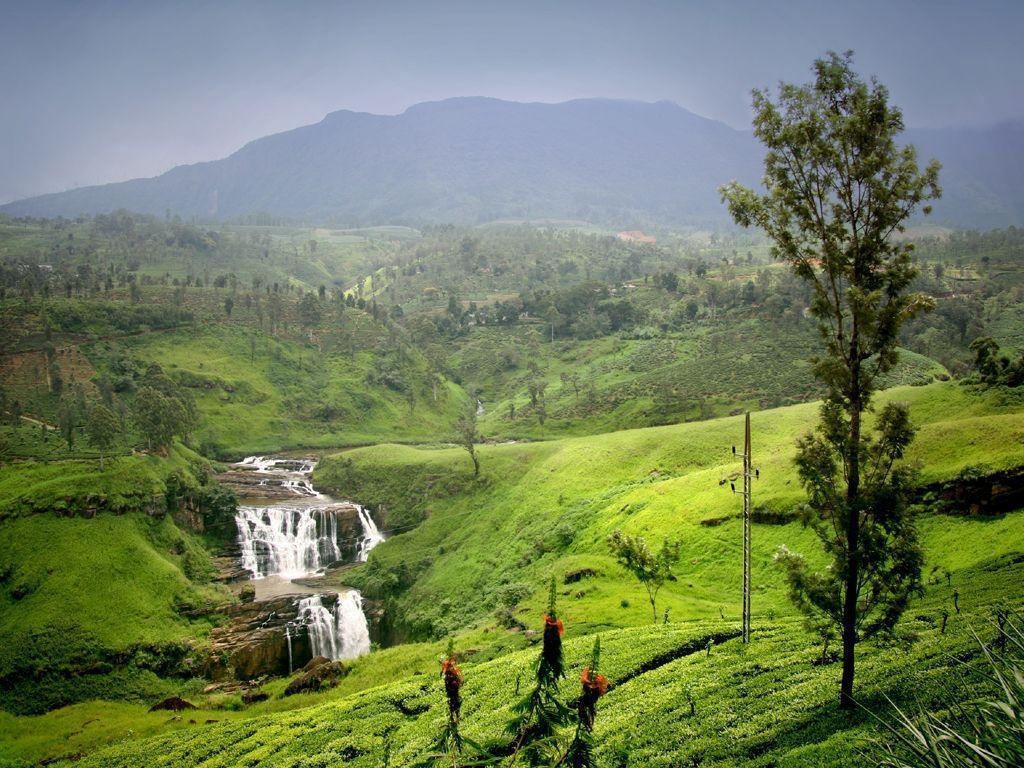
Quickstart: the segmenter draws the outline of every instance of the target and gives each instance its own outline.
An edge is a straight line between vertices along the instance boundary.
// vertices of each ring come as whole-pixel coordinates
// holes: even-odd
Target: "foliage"
[[[666,580],[674,579],[671,568],[680,558],[680,542],[664,541],[657,553],[651,551],[644,537],[625,535],[617,529],[608,538],[608,545],[616,560],[645,586],[652,609],[653,619],[656,623],[658,618],[655,598]]]
[[[865,440],[861,446],[863,478],[856,509],[849,509],[843,481],[849,425],[845,412],[834,401],[823,403],[820,430],[799,440],[796,462],[800,480],[809,497],[803,520],[816,532],[830,561],[826,571],[813,572],[804,559],[781,546],[775,558],[785,568],[793,604],[811,617],[823,617],[842,633],[844,618],[844,590],[849,562],[855,558],[860,567],[855,593],[857,608],[855,624],[858,639],[868,638],[878,632],[892,629],[913,595],[922,589],[921,572],[924,556],[912,518],[907,509],[907,496],[914,478],[908,468],[899,464],[914,434],[905,406],[891,402],[881,410],[875,425],[877,440]],[[859,519],[858,551],[853,555],[843,534],[846,519],[855,514]]]
[[[974,366],[982,383],[989,385],[1001,385],[1013,387],[1024,385],[1024,353],[1015,361],[1008,356],[999,354],[999,343],[990,337],[980,337],[971,342],[970,349],[976,353]]]
[[[557,756],[557,730],[569,722],[571,711],[559,699],[559,680],[565,677],[562,641],[564,626],[556,612],[556,584],[552,577],[549,590],[548,609],[545,615],[540,654],[536,666],[536,679],[532,690],[514,707],[515,717],[508,725],[508,731],[513,737],[513,753],[516,757],[521,753],[530,765],[542,765],[550,763],[553,756]]]
[[[946,702],[948,715],[925,713],[913,718],[897,707],[895,722],[885,722],[891,738],[876,749],[878,764],[887,768],[1007,768],[1024,764],[1024,633],[1018,616],[1005,630],[1012,640],[1010,652],[983,645],[988,676],[995,685],[999,696],[986,701],[971,690],[959,691],[957,699]]]
[[[827,464],[840,461],[844,488],[829,495],[846,497],[842,505],[828,502],[815,481],[802,477],[811,487],[811,506],[833,521],[831,553],[837,553],[835,596],[842,606],[843,674],[840,695],[841,706],[852,707],[855,649],[862,620],[861,589],[871,579],[862,574],[861,556],[867,548],[904,545],[913,550],[913,537],[887,536],[865,548],[860,539],[871,537],[873,520],[883,518],[885,510],[873,511],[869,505],[899,492],[873,483],[860,461],[865,448],[861,435],[861,415],[869,407],[878,376],[895,366],[898,329],[903,321],[931,305],[927,299],[908,290],[917,273],[910,259],[911,244],[893,239],[911,213],[939,194],[937,161],[920,173],[913,147],[897,147],[896,138],[903,128],[902,112],[888,104],[888,90],[874,80],[867,85],[852,69],[852,52],[815,61],[815,83],[802,86],[782,84],[777,104],[763,91],[754,91],[755,134],[768,149],[764,162],[767,193],[763,196],[734,182],[721,189],[735,220],[743,226],[757,225],[771,238],[776,252],[815,291],[811,311],[818,320],[826,354],[815,360],[814,373],[826,385],[831,409],[825,412],[821,427],[826,441],[803,443],[804,467],[829,483],[838,476]],[[915,557],[895,554],[893,560],[913,568]],[[902,584],[913,584],[918,577],[906,572]],[[901,610],[906,601],[891,600],[894,610]],[[901,522],[895,529],[898,534],[910,524]],[[828,457],[818,448],[830,444]]]
[[[593,734],[596,715],[597,700],[608,692],[609,680],[598,671],[600,656],[600,637],[595,639],[589,664],[583,670],[581,676],[582,689],[576,703],[577,715],[577,724],[573,738],[563,756],[557,764],[577,768],[592,768],[596,765]]]
[[[447,706],[447,718],[440,735],[433,747],[433,754],[428,763],[435,765],[451,762],[452,766],[458,766],[465,746],[469,746],[479,753],[483,751],[481,747],[471,740],[467,740],[460,732],[459,725],[462,703],[461,689],[464,683],[464,678],[457,662],[453,641],[449,640],[445,655],[441,662],[441,674]]]

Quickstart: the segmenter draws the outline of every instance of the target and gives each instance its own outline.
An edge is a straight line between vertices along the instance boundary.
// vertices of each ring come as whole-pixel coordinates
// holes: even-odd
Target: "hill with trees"
[[[817,567],[827,563],[814,530],[803,524],[795,442],[815,424],[822,388],[808,361],[819,345],[810,289],[779,262],[756,232],[659,233],[651,239],[566,224],[402,227],[345,230],[252,223],[202,225],[120,212],[65,220],[0,219],[0,641],[0,765],[211,765],[414,764],[434,754],[453,707],[443,685],[460,678],[460,734],[493,754],[507,755],[514,741],[503,731],[531,690],[540,640],[562,621],[567,673],[550,701],[594,704],[590,748],[599,765],[849,765],[867,749],[881,763],[885,737],[873,718],[896,718],[886,696],[907,712],[943,712],[951,696],[996,700],[977,635],[992,653],[1020,605],[1006,585],[1020,580],[1021,395],[1016,376],[1024,367],[1022,229],[918,237],[909,260],[920,272],[908,288],[934,297],[936,308],[902,325],[896,366],[876,382],[877,419],[889,403],[907,404],[917,435],[905,457],[920,470],[907,489],[924,560],[923,588],[890,631],[858,644],[856,699],[868,709],[839,714],[837,636],[804,618],[791,602],[779,545]],[[374,648],[318,691],[285,695],[295,678],[273,676],[239,689],[237,680],[212,682],[223,659],[212,638],[244,603],[221,582],[233,529],[234,495],[213,481],[221,460],[286,449],[321,457],[316,486],[368,505],[387,538],[365,562],[330,570],[321,588],[359,587],[375,617]],[[728,449],[740,440],[743,410],[751,410],[754,429],[753,636],[747,647],[739,640],[740,502],[729,489],[742,467]],[[665,552],[655,594],[609,543],[641,541],[653,555]],[[148,712],[154,702],[176,694],[199,707],[190,713]],[[581,734],[568,721],[553,728],[551,747],[565,751]],[[960,660],[965,689],[949,692],[950,656]],[[550,577],[555,576],[557,614],[548,622]]]
[[[155,215],[214,221],[272,218],[345,227],[396,224],[419,226],[430,223],[476,224],[499,220],[576,220],[620,228],[725,226],[729,223],[715,189],[733,178],[749,184],[759,181],[759,151],[750,133],[700,117],[675,104],[585,99],[556,104],[518,103],[482,98],[460,98],[416,105],[394,117],[339,110],[318,123],[254,141],[224,159],[177,167],[158,177],[66,191],[10,203],[0,209],[12,216],[78,217],[124,209]],[[936,223],[961,228],[991,228],[1024,225],[1024,189],[1021,162],[1024,134],[1022,126],[1008,125],[990,129],[909,131],[905,136],[926,157],[936,156],[944,165],[945,198],[936,205]]]

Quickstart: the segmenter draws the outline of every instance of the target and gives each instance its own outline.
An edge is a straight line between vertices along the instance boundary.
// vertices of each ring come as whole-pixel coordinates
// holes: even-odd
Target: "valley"
[[[987,696],[981,642],[991,641],[1001,611],[1017,612],[1024,537],[1024,393],[1000,380],[1023,350],[1021,233],[937,233],[919,240],[917,287],[935,297],[936,309],[904,326],[897,365],[884,377],[874,408],[905,403],[917,433],[907,455],[923,556],[922,586],[892,633],[858,646],[858,713],[836,710],[837,650],[795,608],[777,555],[783,545],[818,568],[827,562],[801,511],[805,498],[794,464],[798,439],[814,427],[823,393],[808,363],[818,344],[807,292],[753,235],[688,232],[645,243],[572,228],[526,226],[342,232],[282,227],[201,227],[124,214],[73,221],[0,220],[3,344],[0,503],[0,765],[413,765],[429,755],[447,707],[436,666],[450,642],[465,677],[463,733],[494,755],[509,749],[504,727],[533,674],[553,580],[568,669],[561,695],[571,698],[595,637],[610,690],[597,707],[596,758],[606,765],[847,765],[866,743],[883,743],[897,708],[942,711],[949,694],[950,657],[972,696]],[[730,488],[743,468],[730,449],[742,440],[742,413],[753,412],[752,640],[739,641],[742,537],[741,503]],[[653,608],[643,587],[616,559],[606,543],[613,532],[679,542],[679,557]],[[971,342],[988,336],[1009,362],[985,375]],[[171,696],[188,701],[196,710],[148,711]],[[153,419],[146,398],[174,419]],[[104,439],[102,406],[114,427]]]

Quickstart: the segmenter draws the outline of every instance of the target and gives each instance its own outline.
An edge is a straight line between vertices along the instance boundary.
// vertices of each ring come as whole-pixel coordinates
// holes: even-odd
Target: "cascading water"
[[[291,631],[292,621],[285,624],[285,633],[288,656],[288,672],[290,676],[293,671],[293,651]]]
[[[333,613],[323,606],[321,596],[315,595],[300,600],[298,606],[298,621],[306,625],[313,657],[322,656],[335,660],[356,658],[369,652],[370,640],[367,626],[361,605],[361,595],[355,590],[339,594]]]
[[[338,521],[334,511],[338,506],[333,500],[315,490],[309,480],[316,463],[302,458],[298,460],[253,456],[236,465],[240,469],[267,476],[259,478],[259,487],[274,488],[274,496],[281,502],[258,506],[239,506],[236,518],[242,565],[256,579],[273,576],[288,580],[313,576],[342,557],[338,539]],[[284,626],[290,672],[292,667],[292,640],[303,627],[307,632],[313,657],[320,655],[333,659],[351,659],[369,652],[370,640],[360,594],[353,590],[339,594],[332,613],[324,606],[320,595],[311,595],[298,601],[296,620]],[[359,562],[365,562],[371,549],[385,540],[368,511],[354,504],[364,533],[357,547],[356,557]]]
[[[299,578],[314,573],[342,558],[337,542],[337,519],[323,508],[276,506],[266,507],[239,506],[236,516],[243,568],[250,571],[256,579],[275,574],[287,579]]]
[[[276,459],[261,457],[250,457],[236,465],[269,476],[260,483],[274,484],[290,491],[298,499],[266,506],[239,506],[236,515],[242,567],[251,572],[256,580],[271,575],[294,579],[314,574],[341,559],[337,518],[329,508],[334,502],[313,488],[308,477],[315,466],[314,462]],[[369,512],[355,504],[364,535],[357,548],[357,561],[365,562],[371,549],[384,540]]]
[[[380,543],[384,541],[384,537],[379,531],[371,516],[363,507],[359,506],[358,511],[359,518],[363,529],[364,536],[359,546],[356,559],[360,562],[366,562],[370,551]]]

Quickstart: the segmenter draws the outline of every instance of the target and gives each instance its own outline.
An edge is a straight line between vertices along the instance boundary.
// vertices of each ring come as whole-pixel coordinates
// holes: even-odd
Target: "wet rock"
[[[189,709],[197,709],[197,707],[189,702],[179,697],[175,696],[166,699],[152,706],[149,711],[152,712],[164,710],[173,711],[177,712]]]
[[[214,660],[213,667],[207,670],[207,675],[216,680],[233,677],[242,680],[251,680],[266,675],[287,675],[289,671],[288,643],[285,632],[286,625],[297,618],[296,595],[286,595],[266,600],[222,606],[216,611],[228,617],[227,623],[211,631],[210,658]],[[307,634],[292,629],[292,662],[296,665],[304,664],[312,657]],[[325,605],[332,604],[331,596],[325,596]]]
[[[252,705],[269,699],[269,694],[263,691],[257,690],[249,690],[242,694],[242,702],[247,705]]]
[[[348,673],[348,668],[340,662],[333,662],[327,661],[316,666],[311,670],[302,672],[299,676],[292,680],[284,691],[285,696],[301,693],[313,692],[336,685],[338,681]]]

